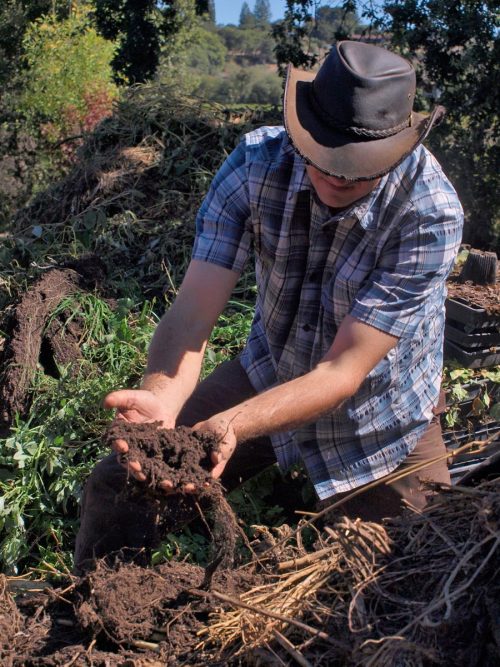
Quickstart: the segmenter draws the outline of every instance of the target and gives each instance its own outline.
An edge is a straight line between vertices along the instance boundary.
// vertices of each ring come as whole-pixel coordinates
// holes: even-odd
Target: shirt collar
[[[292,175],[290,183],[288,199],[292,199],[294,197],[300,192],[304,190],[311,190],[310,182],[305,167],[305,162],[289,143],[289,147],[293,154],[293,160]]]

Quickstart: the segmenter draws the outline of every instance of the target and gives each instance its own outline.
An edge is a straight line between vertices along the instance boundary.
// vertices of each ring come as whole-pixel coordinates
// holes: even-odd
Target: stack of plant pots
[[[446,310],[445,345],[444,351],[445,358],[457,360],[463,366],[467,368],[486,368],[500,364],[500,314],[490,314],[485,309],[463,299],[457,297],[446,299]]]
[[[453,483],[461,480],[465,474],[469,474],[480,464],[485,464],[489,457],[497,455],[500,444],[500,383],[487,378],[497,378],[494,367],[500,365],[500,287],[497,283],[498,267],[496,254],[471,250],[460,274],[455,276],[449,284],[449,296],[446,302],[446,316],[444,354],[446,362],[454,360],[459,367],[475,370],[464,372],[470,379],[461,385],[460,402],[447,395],[448,417],[452,416],[454,427],[442,430],[447,450],[452,453],[465,444],[474,442],[471,448],[454,457],[449,466]]]
[[[499,287],[496,283],[497,277],[497,257],[495,253],[471,250],[456,283],[467,286],[467,298],[453,294],[446,300],[446,321],[444,354],[446,359],[454,359],[465,368],[487,368],[500,364],[500,308],[489,308],[474,302],[474,289],[482,291],[484,301],[485,290],[489,290],[500,300]]]

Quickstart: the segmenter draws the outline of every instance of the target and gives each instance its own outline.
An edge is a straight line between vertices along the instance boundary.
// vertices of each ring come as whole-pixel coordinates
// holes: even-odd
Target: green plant
[[[455,428],[465,425],[460,407],[461,403],[469,399],[471,400],[469,415],[472,418],[496,420],[500,418],[500,368],[495,367],[490,369],[486,368],[478,369],[463,368],[455,362],[449,362],[444,368],[442,386],[447,395],[447,409],[444,415],[444,425],[448,428]]]
[[[153,564],[172,559],[175,555],[176,560],[185,560],[202,566],[206,566],[210,559],[210,542],[209,538],[199,532],[192,530],[190,526],[186,526],[177,534],[170,533],[166,535],[165,540],[153,554]]]
[[[28,118],[40,118],[51,122],[60,130],[66,129],[68,109],[73,108],[83,119],[89,108],[88,97],[97,93],[106,95],[110,100],[116,97],[117,90],[112,81],[111,61],[115,47],[97,34],[90,21],[88,6],[83,5],[73,11],[67,19],[59,21],[55,15],[47,15],[36,20],[27,29],[23,40],[24,57],[27,68],[23,75],[23,90],[20,100],[20,108]]]
[[[83,356],[77,369],[60,368],[58,379],[45,375],[40,368],[31,388],[32,406],[26,419],[18,418],[9,437],[0,440],[0,559],[3,571],[17,572],[29,567],[44,567],[44,563],[70,563],[72,546],[77,523],[77,509],[82,485],[97,459],[105,451],[101,439],[110,418],[101,406],[103,395],[117,387],[133,385],[141,375],[145,364],[146,348],[156,321],[151,303],[146,303],[140,310],[132,309],[129,302],[122,300],[114,311],[103,301],[92,295],[81,295],[66,299],[58,311],[66,313],[67,321],[77,317],[84,322],[80,348]]]
[[[228,498],[231,505],[239,518],[246,526],[259,525],[280,525],[284,519],[284,510],[279,504],[269,504],[269,498],[272,494],[275,484],[281,476],[278,466],[271,466],[230,493]]]
[[[253,316],[253,305],[242,301],[231,301],[228,305],[228,309],[220,317],[213,331],[207,347],[202,372],[202,377],[206,377],[219,365],[224,361],[233,358],[242,350],[249,332]]]

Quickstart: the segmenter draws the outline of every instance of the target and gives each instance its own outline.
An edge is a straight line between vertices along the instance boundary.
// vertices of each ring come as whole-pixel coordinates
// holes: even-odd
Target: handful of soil
[[[214,436],[209,433],[196,432],[184,426],[173,429],[162,429],[159,422],[138,424],[118,421],[109,429],[107,436],[108,444],[118,439],[123,439],[128,443],[129,451],[123,458],[124,461],[138,461],[146,478],[145,484],[152,490],[160,492],[159,483],[164,480],[170,481],[175,489],[181,489],[187,484],[192,484],[198,489],[214,481],[210,473],[212,466],[211,453],[216,450],[217,442]]]
[[[197,496],[207,501],[213,525],[211,531],[215,560],[207,569],[212,573],[220,564],[228,568],[233,561],[238,527],[234,513],[224,497],[222,487],[211,475],[212,464],[211,453],[216,450],[218,444],[214,435],[206,432],[196,432],[184,426],[173,429],[163,429],[158,422],[140,424],[118,421],[109,430],[106,437],[108,444],[118,439],[126,440],[129,450],[125,457],[125,461],[138,461],[147,480],[140,485],[147,488],[163,504],[168,497],[158,484],[166,479],[173,484],[174,490],[181,491],[186,484],[194,484],[195,493],[189,494],[190,500]]]

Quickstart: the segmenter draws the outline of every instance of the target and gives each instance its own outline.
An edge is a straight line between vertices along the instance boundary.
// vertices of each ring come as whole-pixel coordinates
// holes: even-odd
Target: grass
[[[107,303],[91,295],[66,298],[60,307],[67,315],[68,322],[77,317],[84,322],[81,344],[82,359],[77,368],[59,368],[59,377],[55,378],[38,369],[31,388],[32,401],[29,413],[24,419],[18,418],[10,436],[0,440],[0,562],[2,572],[19,572],[28,567],[39,567],[44,561],[69,563],[77,520],[77,510],[82,484],[96,461],[104,452],[101,439],[111,417],[101,406],[104,395],[111,390],[136,383],[141,376],[145,364],[147,345],[157,320],[153,312],[154,303],[146,303],[139,310],[131,309],[129,302],[119,302],[116,310],[111,310]]]

